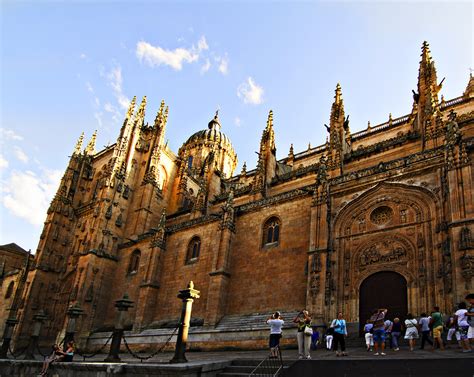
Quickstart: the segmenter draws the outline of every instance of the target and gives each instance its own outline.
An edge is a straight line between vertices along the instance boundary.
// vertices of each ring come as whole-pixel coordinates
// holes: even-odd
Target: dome
[[[213,154],[213,159],[216,163],[216,166],[227,178],[231,176],[237,164],[237,158],[234,149],[230,140],[221,130],[221,126],[217,111],[215,115],[208,124],[207,129],[201,130],[196,132],[188,138],[186,142],[182,145],[178,153],[180,157],[186,161],[188,168],[192,167],[196,168],[200,171],[203,164],[207,163],[209,154]]]
[[[216,110],[216,114],[212,120],[208,124],[208,129],[198,131],[189,137],[185,143],[184,143],[183,147],[194,144],[211,143],[217,143],[234,154],[234,151],[230,140],[224,133],[220,131],[221,127],[220,121],[218,117],[218,113]]]

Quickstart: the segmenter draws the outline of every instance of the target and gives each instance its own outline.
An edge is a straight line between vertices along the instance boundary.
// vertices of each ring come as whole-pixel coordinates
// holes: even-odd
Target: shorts
[[[374,345],[373,338],[373,334],[369,333],[366,333],[365,336],[366,345],[368,346],[372,346]]]
[[[441,335],[443,330],[443,326],[442,325],[440,326],[434,327],[433,330],[433,338],[441,338]]]
[[[474,339],[474,326],[469,326],[468,333],[468,339]]]
[[[386,336],[385,330],[383,329],[377,329],[379,330],[374,330],[373,337],[374,342],[385,342]]]
[[[452,340],[452,336],[455,335],[457,341],[460,341],[461,339],[460,333],[454,328],[450,328],[448,331],[447,338],[448,341],[450,341]]]
[[[462,340],[464,340],[468,339],[468,333],[470,326],[459,326],[458,329],[459,332]]]
[[[273,348],[279,346],[279,343],[282,336],[282,334],[270,334],[270,338],[269,343],[270,348]]]

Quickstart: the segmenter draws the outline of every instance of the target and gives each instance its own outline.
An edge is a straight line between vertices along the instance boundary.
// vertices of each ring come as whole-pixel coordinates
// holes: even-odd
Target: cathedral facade
[[[137,108],[133,98],[116,143],[96,153],[95,134],[83,149],[83,135],[77,143],[56,195],[50,205],[33,264],[29,271],[16,313],[15,341],[22,343],[31,331],[33,314],[42,309],[48,316],[40,337],[48,344],[65,332],[67,308],[74,304],[84,311],[77,322],[77,339],[84,345],[96,334],[112,330],[116,313],[114,302],[126,293],[134,303],[127,316],[130,337],[159,328],[180,317],[181,301],[175,296],[191,279],[201,294],[192,307],[196,327],[211,334],[201,343],[208,348],[230,345],[248,347],[257,344],[228,338],[217,330],[229,318],[242,318],[256,313],[291,312],[308,309],[315,324],[324,324],[342,310],[348,323],[364,323],[373,306],[389,307],[389,316],[404,317],[407,312],[419,313],[438,305],[444,313],[451,313],[455,304],[474,289],[474,238],[473,168],[474,150],[474,80],[471,76],[464,93],[449,101],[440,96],[441,85],[426,41],[422,48],[417,90],[413,92],[413,106],[407,115],[391,118],[386,122],[352,134],[340,84],[336,88],[329,121],[327,143],[295,154],[292,146],[287,157],[277,161],[272,111],[263,130],[256,169],[235,174],[238,159],[229,138],[222,132],[218,113],[209,123],[207,128],[192,135],[175,154],[164,141],[169,109],[163,102],[152,125],[145,123],[146,96]]]

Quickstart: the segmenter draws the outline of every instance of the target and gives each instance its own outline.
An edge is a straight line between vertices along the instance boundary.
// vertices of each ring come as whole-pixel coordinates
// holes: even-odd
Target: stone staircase
[[[262,360],[252,359],[236,359],[238,360],[233,360],[231,365],[226,367],[223,372],[218,373],[216,377],[244,377],[244,376],[248,377],[253,370],[257,367]],[[295,360],[283,360],[284,370],[286,370]]]
[[[266,312],[264,313],[255,313],[244,315],[230,315],[223,317],[216,327],[216,330],[222,331],[259,330],[269,329],[269,327],[266,323],[266,319],[274,313],[270,312]],[[296,325],[292,321],[298,313],[297,311],[289,311],[280,313],[285,322],[283,329],[296,328]]]

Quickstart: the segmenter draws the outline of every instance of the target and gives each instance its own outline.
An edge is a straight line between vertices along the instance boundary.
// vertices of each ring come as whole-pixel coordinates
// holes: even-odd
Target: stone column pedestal
[[[175,353],[174,357],[170,361],[170,363],[186,363],[187,361],[185,354],[189,328],[192,308],[192,304],[194,300],[200,297],[200,291],[194,289],[194,283],[190,280],[186,289],[180,291],[177,297],[182,299],[183,304],[179,327],[178,336],[176,344]]]
[[[129,300],[128,294],[124,294],[123,298],[116,301],[115,306],[118,311],[116,319],[116,324],[114,330],[111,344],[108,357],[103,361],[110,362],[120,362],[121,360],[119,356],[122,337],[123,337],[124,327],[124,322],[126,314],[129,308],[133,306],[133,301]]]

